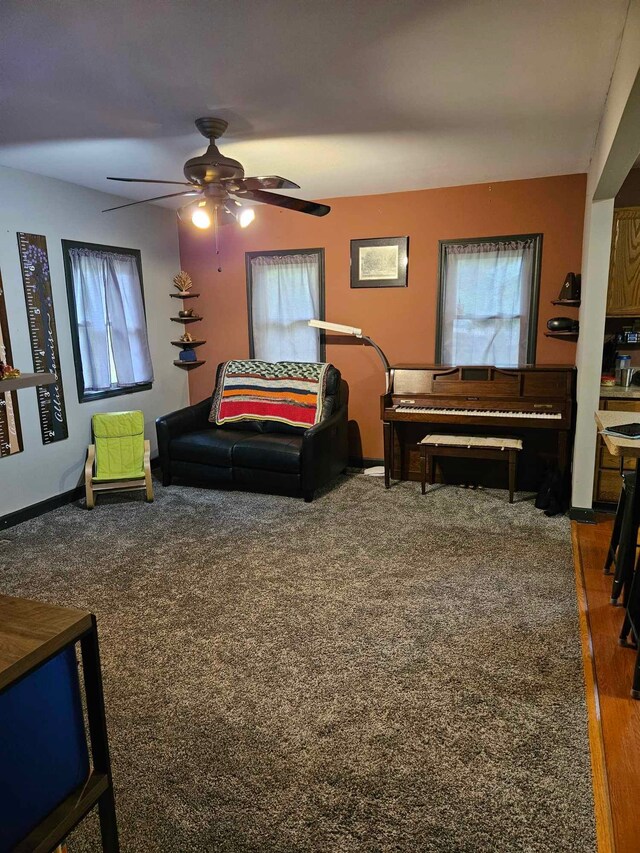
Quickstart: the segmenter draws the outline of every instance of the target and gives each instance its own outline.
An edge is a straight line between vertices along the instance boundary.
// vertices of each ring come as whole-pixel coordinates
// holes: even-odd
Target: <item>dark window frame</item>
[[[89,392],[85,391],[81,354],[78,333],[78,321],[72,271],[69,254],[70,249],[87,249],[109,253],[130,255],[134,257],[138,271],[145,321],[148,330],[140,250],[86,242],[61,239],[69,310],[72,342],[78,399],[79,403],[84,403],[149,390],[153,387],[153,382],[140,383],[135,385],[95,392]]]
[[[538,328],[538,312],[540,289],[543,233],[530,233],[472,238],[439,240],[438,273],[438,293],[436,327],[436,335],[435,358],[438,364],[442,364],[442,327],[444,319],[446,290],[445,271],[446,246],[463,245],[530,240],[534,241],[533,251],[532,282],[529,304],[527,335],[526,364],[535,365]]]
[[[297,249],[245,252],[246,285],[249,343],[249,355],[251,359],[255,358],[255,351],[253,329],[252,302],[252,278],[251,259],[258,257],[267,257],[297,255],[319,255],[320,292],[319,299],[320,320],[325,320],[325,248],[312,248],[310,249]],[[320,362],[326,362],[326,348],[325,331],[320,329]]]

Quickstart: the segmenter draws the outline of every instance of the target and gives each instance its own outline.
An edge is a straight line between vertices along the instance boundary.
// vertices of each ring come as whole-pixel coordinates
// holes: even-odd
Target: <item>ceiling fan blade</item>
[[[238,191],[267,189],[265,190],[278,189],[300,189],[299,185],[287,179],[277,176],[263,176],[259,177],[250,177],[242,179],[223,179],[222,182],[231,192]]]
[[[152,183],[171,184],[185,186],[191,186],[191,184],[187,182],[168,180],[139,179],[130,178],[113,177],[107,177],[106,179],[108,180],[124,182],[135,182]]]
[[[194,190],[174,193],[132,202],[103,210],[102,212],[108,212],[136,205],[163,199],[180,196],[196,195],[198,194],[195,189]]]
[[[272,193],[261,190],[254,190],[252,191],[237,191],[234,194],[241,198],[281,207],[316,216],[323,216],[329,213],[331,209],[329,206],[314,202]]]

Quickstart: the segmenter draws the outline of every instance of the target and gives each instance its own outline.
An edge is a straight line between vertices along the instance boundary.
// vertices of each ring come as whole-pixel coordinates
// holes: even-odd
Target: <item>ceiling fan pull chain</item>
[[[218,211],[217,205],[214,209],[214,227],[215,243],[216,257],[218,257],[220,253],[219,250],[219,234]],[[219,273],[222,272],[222,268],[219,264],[217,270]]]

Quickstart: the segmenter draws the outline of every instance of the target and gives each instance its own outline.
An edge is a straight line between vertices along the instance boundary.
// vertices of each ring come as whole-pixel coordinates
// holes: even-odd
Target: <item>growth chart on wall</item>
[[[44,236],[19,232],[17,236],[25,296],[34,373],[48,372],[56,375],[56,383],[36,388],[43,445],[68,438],[68,434],[53,302],[46,240]]]
[[[0,392],[0,458],[16,454],[23,450],[17,395],[15,391]],[[7,364],[13,365],[8,323],[2,279],[0,274],[0,359]]]

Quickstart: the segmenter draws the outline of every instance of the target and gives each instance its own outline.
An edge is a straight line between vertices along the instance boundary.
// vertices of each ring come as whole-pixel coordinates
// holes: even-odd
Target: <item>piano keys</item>
[[[388,488],[394,472],[396,448],[400,455],[399,474],[408,471],[407,446],[420,439],[419,425],[423,425],[422,434],[429,432],[431,426],[440,428],[444,424],[459,427],[460,433],[473,426],[473,434],[499,433],[529,439],[532,431],[554,437],[556,463],[563,472],[567,471],[568,449],[574,425],[575,399],[575,367],[563,365],[536,366],[528,365],[510,367],[481,366],[397,365],[390,368],[388,393],[381,397],[381,416],[384,428],[385,468],[385,484]],[[415,425],[409,434],[405,426]]]
[[[486,411],[474,409],[468,410],[452,408],[426,408],[414,406],[394,406],[396,413],[440,415],[448,416],[455,415],[462,417],[472,417],[485,418],[489,417],[520,418],[561,419],[562,415],[558,412],[547,412],[525,411],[519,412],[511,411],[490,410]]]

